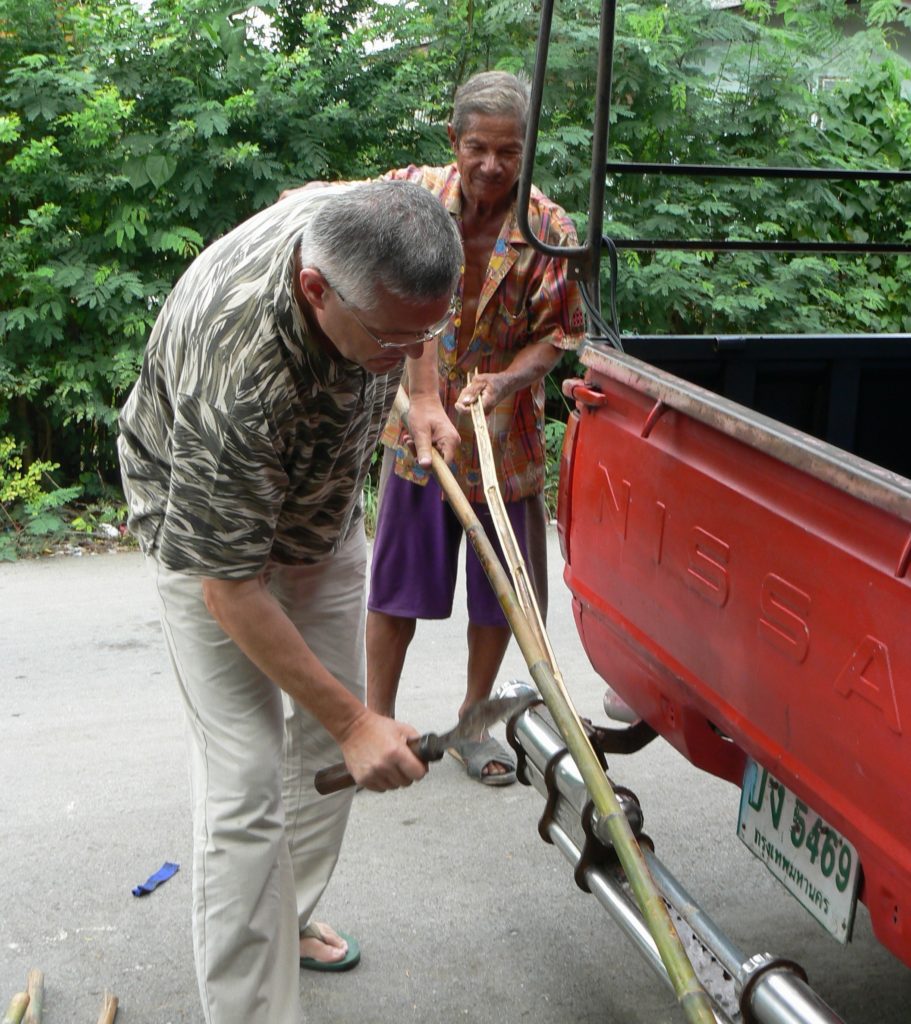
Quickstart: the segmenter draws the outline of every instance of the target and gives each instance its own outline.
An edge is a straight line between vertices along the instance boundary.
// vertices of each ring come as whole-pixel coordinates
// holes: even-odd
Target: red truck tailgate
[[[767,446],[750,444],[749,427],[731,433],[720,414],[707,423],[641,389],[632,374],[616,379],[600,371],[594,359],[584,385],[576,386],[577,408],[566,436],[561,473],[559,525],[579,633],[595,669],[639,714],[696,765],[740,785],[746,754],[764,766],[856,846],[863,870],[862,893],[879,939],[911,966],[911,584],[908,568],[911,520],[889,500],[871,505],[864,489],[839,486],[838,473],[814,473],[813,445],[835,465],[837,452],[815,441],[790,465]]]

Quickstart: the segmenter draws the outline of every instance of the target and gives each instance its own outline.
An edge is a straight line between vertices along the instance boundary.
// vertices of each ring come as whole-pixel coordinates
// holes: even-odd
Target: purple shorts
[[[451,615],[457,576],[459,548],[465,532],[434,478],[423,487],[390,474],[383,485],[372,557],[368,609],[403,618],[444,619]],[[480,626],[509,626],[498,600],[471,544],[466,542],[466,590],[469,621]],[[526,507],[528,500],[506,503],[507,513],[523,557],[527,563]],[[501,562],[503,557],[487,504],[472,504]]]

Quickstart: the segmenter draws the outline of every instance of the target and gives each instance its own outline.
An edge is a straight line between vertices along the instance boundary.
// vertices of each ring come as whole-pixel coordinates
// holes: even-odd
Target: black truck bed
[[[901,475],[911,479],[911,335],[692,336],[623,336],[624,349],[632,356],[782,422]]]

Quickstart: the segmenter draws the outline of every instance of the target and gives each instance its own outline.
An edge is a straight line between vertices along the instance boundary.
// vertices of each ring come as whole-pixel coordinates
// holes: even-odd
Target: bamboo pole
[[[118,998],[111,992],[105,991],[104,995],[102,1008],[96,1024],[114,1024],[118,1009]]]
[[[529,620],[521,609],[514,589],[479,521],[451,471],[437,450],[431,449],[432,469],[487,574],[535,683],[586,785],[599,816],[604,823],[649,931],[656,945],[684,1014],[690,1024],[717,1024],[710,1001],[695,974],[626,817],[601,766],[575,709],[550,667],[550,661]],[[401,388],[396,401],[407,428],[408,400]]]
[[[548,637],[527,568],[509,519],[498,483],[493,452],[485,415],[480,400],[471,405],[471,411],[486,500],[505,557],[508,564],[519,604],[530,624],[535,636],[546,655],[552,672],[565,700],[571,704],[571,699],[557,665],[556,658]],[[467,378],[469,383],[475,374],[469,373]]]
[[[30,1000],[28,991],[18,993],[14,995],[4,1014],[2,1020],[2,1024],[20,1024]]]
[[[42,1020],[44,997],[44,975],[42,971],[37,969],[32,969],[28,972],[27,981],[27,986],[29,1001],[21,1024],[41,1024]]]

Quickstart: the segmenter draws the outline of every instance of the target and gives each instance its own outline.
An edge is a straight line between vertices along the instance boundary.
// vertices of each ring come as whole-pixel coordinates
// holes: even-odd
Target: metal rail
[[[519,756],[519,780],[537,789],[547,803],[538,829],[545,841],[553,844],[573,866],[578,885],[595,896],[657,975],[672,990],[666,970],[621,871],[617,867],[600,820],[591,814],[586,787],[571,757],[567,756],[562,740],[537,708],[531,708],[509,722],[508,738]],[[748,955],[731,940],[679,883],[659,858],[643,844],[650,872],[670,911],[685,927],[677,930],[687,935],[688,955],[712,1003],[716,1020],[724,1024],[844,1024],[841,1018],[811,989],[800,966],[767,953]],[[633,828],[641,831],[641,815],[635,795],[618,788],[623,808]],[[535,690],[524,682],[511,682],[498,689],[498,696],[534,696]]]
[[[524,155],[518,186],[518,225],[525,239],[542,254],[568,259],[570,273],[586,285],[587,296],[597,315],[600,310],[600,266],[602,249],[616,250],[866,254],[911,253],[911,243],[779,240],[752,241],[715,238],[701,239],[613,238],[603,234],[606,176],[621,174],[664,175],[695,177],[750,177],[762,179],[796,179],[866,181],[882,183],[911,182],[911,171],[822,167],[734,166],[608,160],[614,44],[618,0],[602,0],[592,148],[588,227],[584,244],[574,247],[555,247],[535,237],[527,218],[534,169],[555,0],[542,0]]]
[[[529,226],[528,213],[541,112],[554,5],[554,0],[543,0],[536,50],[535,65],[531,86],[530,103],[522,165],[518,186],[517,219],[522,234],[533,247],[544,254],[568,259],[573,263],[587,265],[587,273],[583,275],[589,282],[598,282],[600,275],[600,258],[606,183],[603,171],[609,140],[609,115],[617,0],[602,0],[596,95],[596,115],[593,134],[589,206],[590,216],[586,243],[577,247],[555,247],[537,238]],[[606,111],[607,116],[598,116],[597,111]]]
[[[729,165],[646,162],[628,161],[606,161],[605,168],[608,173],[632,173],[695,177],[743,177],[777,179],[808,179],[893,182],[911,182],[911,171],[817,167],[789,167],[754,165]]]

